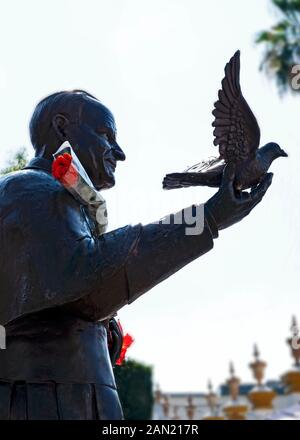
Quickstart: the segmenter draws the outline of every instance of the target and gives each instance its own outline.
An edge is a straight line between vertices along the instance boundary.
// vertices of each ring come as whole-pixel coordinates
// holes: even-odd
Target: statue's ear
[[[69,120],[68,119],[65,115],[61,114],[56,114],[52,119],[52,123],[55,131],[61,141],[65,141],[67,136],[66,132],[69,124]]]

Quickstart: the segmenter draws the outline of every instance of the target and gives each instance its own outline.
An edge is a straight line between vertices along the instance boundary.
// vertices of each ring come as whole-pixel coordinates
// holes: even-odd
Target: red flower
[[[118,360],[116,361],[116,365],[122,365],[123,361],[124,361],[127,350],[132,344],[134,341],[134,340],[131,335],[127,333],[123,338],[123,342],[120,356]],[[121,327],[119,323],[118,323],[120,327]]]
[[[133,337],[131,335],[127,333],[127,334],[123,336],[123,340],[121,352],[119,357],[117,361],[116,360],[116,365],[122,365],[124,361],[126,355],[127,349],[131,346],[134,341]],[[119,319],[117,323],[120,329],[122,334],[123,334],[123,329],[121,325],[120,321]]]
[[[55,178],[59,180],[65,175],[69,168],[72,161],[72,157],[69,153],[65,153],[62,155],[58,155],[60,156],[56,157],[52,164],[52,173]]]
[[[52,164],[52,175],[62,183],[66,185],[72,186],[76,184],[78,178],[78,174],[77,169],[73,167],[72,162],[72,157],[69,153],[65,153],[56,157]]]

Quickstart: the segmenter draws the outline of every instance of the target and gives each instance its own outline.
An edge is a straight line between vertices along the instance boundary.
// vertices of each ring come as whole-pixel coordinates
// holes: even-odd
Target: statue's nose
[[[114,148],[114,155],[116,159],[116,160],[123,161],[126,159],[126,155],[125,154],[121,148],[117,143],[116,146]]]

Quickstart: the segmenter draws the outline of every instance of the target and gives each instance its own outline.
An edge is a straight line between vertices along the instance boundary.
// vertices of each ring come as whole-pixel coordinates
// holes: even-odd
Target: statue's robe
[[[51,174],[51,162],[41,158],[34,158],[25,169],[0,177],[0,324],[6,328],[6,350],[0,350],[0,419],[118,419],[123,417],[108,351],[106,320],[125,305],[131,303],[141,295],[188,263],[211,249],[217,232],[212,219],[205,219],[204,231],[199,235],[185,235],[185,224],[157,224],[126,226],[98,237],[95,232],[95,225],[84,208]]]

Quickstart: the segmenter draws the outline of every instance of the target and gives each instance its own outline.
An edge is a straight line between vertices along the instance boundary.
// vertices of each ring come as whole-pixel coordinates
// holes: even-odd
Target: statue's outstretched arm
[[[233,188],[234,172],[226,168],[222,185],[217,193],[205,205],[205,210],[201,210],[201,205],[182,211],[167,223],[163,221],[146,225],[126,226],[105,234],[99,238],[95,237],[82,207],[65,189],[48,174],[28,170],[17,175],[8,175],[1,183],[2,198],[1,205],[2,233],[0,237],[1,253],[1,264],[0,281],[2,292],[0,314],[1,325],[28,314],[55,307],[66,307],[71,311],[91,320],[105,320],[125,305],[132,302],[140,296],[190,262],[213,248],[213,238],[217,237],[219,231],[241,220],[260,202],[271,183],[272,175],[267,175],[263,182],[249,194],[243,193],[236,195]],[[195,219],[195,225],[190,221]]]
[[[106,268],[99,263],[99,276],[97,288],[94,288],[91,294],[85,296],[71,305],[72,310],[85,315],[93,319],[104,319],[116,312],[125,305],[130,303],[187,264],[210,250],[213,246],[213,239],[218,233],[213,220],[204,215],[203,206],[199,205],[181,211],[174,216],[170,216],[170,221],[166,225],[166,218],[159,222],[146,225],[127,226],[105,234],[98,240],[99,248],[99,258],[106,262]],[[193,226],[191,220],[199,216],[198,223]]]
[[[272,181],[271,173],[265,177],[259,186],[253,189],[251,193],[243,192],[235,194],[233,184],[235,175],[233,166],[227,166],[224,172],[222,184],[218,192],[203,206],[197,205],[182,211],[170,217],[168,222],[164,221],[143,226],[139,225],[128,230],[134,237],[125,262],[112,278],[107,277],[102,279],[100,296],[93,294],[85,298],[90,309],[100,317],[116,311],[126,304],[134,301],[140,296],[190,262],[212,249],[213,245],[213,238],[218,237],[218,230],[224,229],[240,221],[249,214],[256,205],[261,201]],[[103,239],[111,243],[106,249],[115,249],[116,243],[113,236],[106,233]],[[196,219],[193,227],[191,219]],[[140,228],[139,232],[136,228]]]

